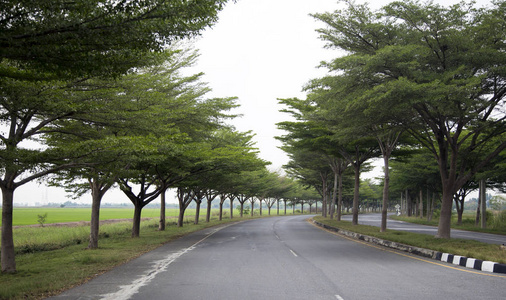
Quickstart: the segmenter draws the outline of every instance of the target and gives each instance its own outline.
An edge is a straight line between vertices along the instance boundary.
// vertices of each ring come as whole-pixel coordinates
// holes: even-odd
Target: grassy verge
[[[39,299],[57,294],[61,291],[85,282],[91,278],[141,255],[183,235],[223,223],[248,219],[250,217],[237,218],[220,221],[214,220],[209,223],[202,222],[198,225],[188,224],[181,228],[171,225],[164,231],[157,231],[158,224],[152,220],[143,222],[140,238],[131,238],[131,223],[127,222],[101,226],[101,238],[99,242],[99,249],[86,251],[88,230],[88,226],[69,228],[31,228],[31,230],[41,230],[45,232],[57,232],[46,236],[30,231],[25,234],[18,232],[17,237],[32,236],[34,240],[27,241],[23,244],[18,242],[16,248],[17,255],[16,260],[18,273],[14,274],[0,274],[0,299]],[[71,231],[70,235],[66,233],[58,237],[60,230]],[[39,240],[35,240],[36,234],[41,236]],[[73,243],[66,241],[74,239]],[[76,239],[82,241],[76,243]],[[23,251],[24,247],[29,250]]]
[[[376,237],[387,240],[414,246],[467,257],[474,258],[502,263],[506,263],[506,251],[500,249],[498,245],[493,245],[470,240],[458,239],[438,239],[430,235],[391,230],[383,233],[379,231],[379,227],[363,225],[354,225],[350,222],[333,220],[321,217],[315,217],[314,219],[322,223],[345,230]]]
[[[496,221],[497,217],[492,218],[487,224],[487,228],[484,229],[476,226],[475,223],[474,216],[468,215],[464,215],[463,220],[461,225],[457,225],[457,217],[455,216],[452,217],[452,221],[451,228],[456,229],[471,231],[487,233],[498,234],[506,235],[506,224],[503,220],[502,222]],[[437,227],[440,219],[434,219],[428,222],[426,218],[415,217],[413,216],[410,217],[404,216],[391,216],[392,219],[418,224],[425,225],[433,226]]]
[[[47,213],[47,219],[45,220],[45,224],[69,222],[90,221],[91,217],[91,208],[69,208],[39,207],[35,208],[29,207],[15,207],[13,211],[13,225],[18,226],[38,224],[38,216]],[[119,219],[132,219],[134,212],[134,208],[129,207],[127,208],[102,208],[100,212],[100,220]],[[160,208],[144,208],[142,211],[142,218],[157,218],[160,214]],[[166,209],[166,217],[178,217],[179,209],[169,208],[171,209]],[[195,209],[190,208],[186,210],[186,217],[195,216]],[[213,209],[213,213],[217,213],[218,209]],[[228,210],[226,212],[228,215]]]

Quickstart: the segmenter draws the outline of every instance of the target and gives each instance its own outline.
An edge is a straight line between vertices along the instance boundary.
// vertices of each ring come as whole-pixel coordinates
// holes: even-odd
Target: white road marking
[[[116,292],[108,294],[103,295],[101,299],[106,300],[124,300],[128,299],[138,292],[140,288],[148,284],[152,280],[160,273],[166,271],[169,265],[177,259],[186,253],[191,251],[196,248],[197,245],[218,231],[228,226],[217,229],[208,234],[208,235],[191,246],[171,254],[164,259],[154,262],[152,268],[139,278],[128,285],[120,286],[120,289]]]
[[[339,295],[335,295],[336,299],[341,300],[345,300]]]
[[[298,256],[293,250],[289,249],[292,254],[296,257],[298,257]]]

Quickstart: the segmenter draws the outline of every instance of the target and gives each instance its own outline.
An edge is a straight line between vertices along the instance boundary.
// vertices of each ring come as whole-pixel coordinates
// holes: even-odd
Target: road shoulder
[[[420,256],[469,268],[482,271],[489,272],[506,274],[506,264],[500,264],[495,262],[479,260],[437,251],[408,245],[390,241],[341,229],[321,223],[311,218],[311,222],[318,226],[328,230],[348,237],[367,242],[409,253]]]

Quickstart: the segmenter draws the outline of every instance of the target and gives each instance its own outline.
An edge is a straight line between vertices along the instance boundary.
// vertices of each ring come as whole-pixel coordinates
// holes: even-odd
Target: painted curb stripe
[[[468,258],[465,267],[470,268],[474,268],[476,259],[472,258]]]
[[[506,274],[506,264],[500,264],[495,262],[478,260],[478,259],[464,257],[447,253],[443,253],[434,251],[432,258],[436,260],[453,264],[482,271],[497,273],[501,273]],[[344,233],[345,231],[324,224],[316,221],[312,220],[313,223],[319,226],[332,231],[340,233],[349,236],[351,235]],[[404,246],[405,249],[410,247],[396,243],[389,243],[389,247],[399,250],[412,253],[413,254],[418,254],[413,251],[408,251],[399,246]],[[352,236],[357,239],[362,240],[366,240],[365,236],[360,234],[354,233]],[[370,243],[371,240],[375,243],[386,247],[385,243],[380,243],[377,241],[384,241],[380,239],[376,238],[375,239],[367,239]]]

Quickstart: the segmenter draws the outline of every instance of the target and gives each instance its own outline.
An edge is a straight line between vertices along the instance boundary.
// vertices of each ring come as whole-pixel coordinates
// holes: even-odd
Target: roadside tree
[[[332,63],[334,70],[350,74],[365,81],[370,81],[372,87],[362,93],[358,100],[367,102],[372,111],[404,111],[406,116],[414,117],[411,121],[403,122],[404,128],[425,147],[430,150],[438,163],[443,190],[441,213],[437,237],[450,239],[450,226],[453,195],[481,169],[485,166],[506,147],[504,135],[506,130],[503,106],[506,93],[506,81],[504,41],[506,37],[504,32],[506,7],[505,1],[494,1],[489,8],[477,9],[473,4],[461,3],[447,8],[430,2],[422,4],[415,1],[393,2],[377,12],[371,12],[368,7],[348,1],[348,9],[316,16],[327,24],[329,28],[320,30],[322,39],[327,41],[329,47],[344,50],[348,53],[345,59],[338,59]],[[496,137],[501,137],[502,142],[491,148],[485,146]],[[483,158],[471,165],[467,161],[470,156]],[[340,22],[343,18],[350,22]]]

